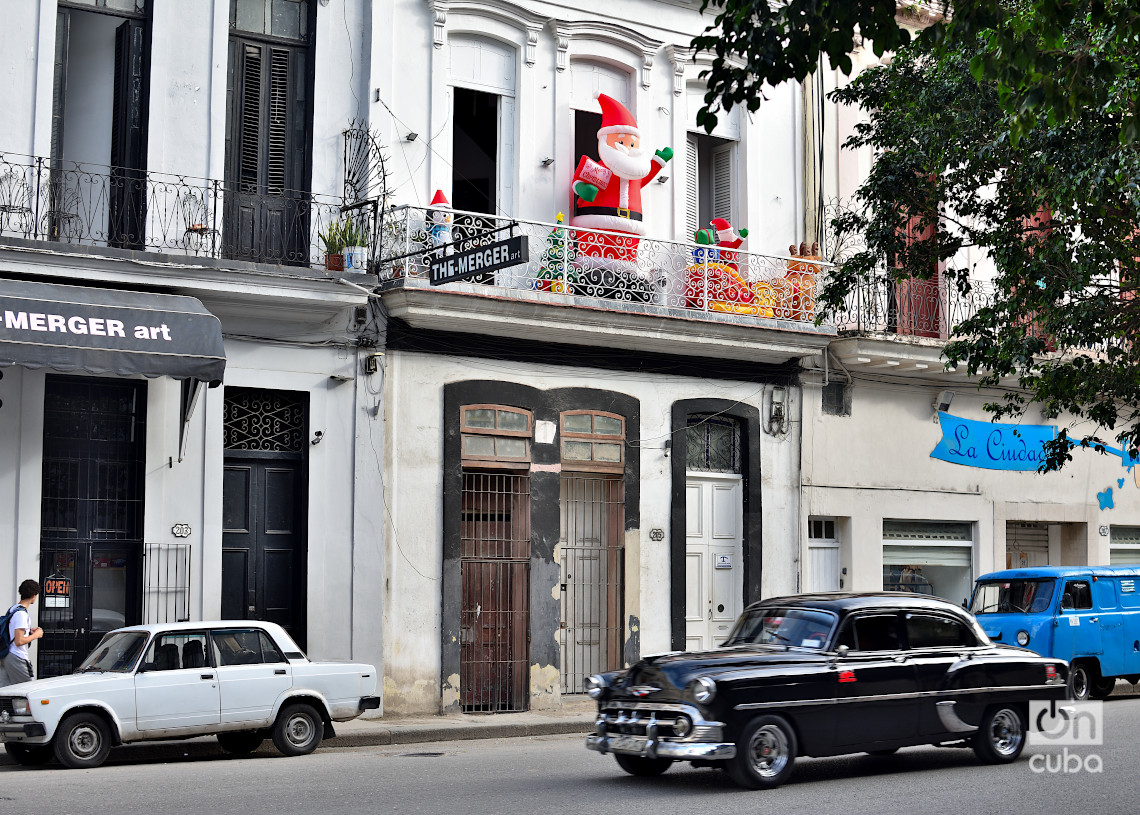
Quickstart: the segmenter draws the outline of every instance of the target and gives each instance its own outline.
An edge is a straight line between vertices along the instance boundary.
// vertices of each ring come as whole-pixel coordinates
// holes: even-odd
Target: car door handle
[[[1090,622],[1095,623],[1099,621],[1099,618],[1097,617],[1091,617],[1090,620]]]
[[[203,680],[210,680],[214,679],[214,675],[212,674],[201,674],[200,678]]]
[[[286,670],[284,669],[275,669],[274,674],[277,675],[284,675],[286,674]]]

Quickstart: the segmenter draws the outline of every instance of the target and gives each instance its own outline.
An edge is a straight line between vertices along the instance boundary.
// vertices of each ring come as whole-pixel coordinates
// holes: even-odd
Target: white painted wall
[[[1059,472],[1042,475],[1031,472],[988,470],[949,463],[929,457],[942,435],[930,405],[938,391],[948,388],[955,392],[951,414],[964,418],[989,422],[982,403],[996,399],[996,394],[978,394],[971,386],[911,383],[890,384],[856,379],[850,417],[822,415],[819,385],[804,385],[803,494],[801,517],[832,516],[839,519],[849,573],[845,589],[877,590],[882,588],[882,519],[959,521],[975,524],[973,577],[1005,566],[1005,521],[1039,521],[1068,525],[1069,534],[1087,538],[1087,564],[1108,564],[1108,538],[1099,534],[1100,525],[1140,525],[1140,492],[1133,474],[1123,467],[1118,456],[1102,456],[1090,450],[1074,450],[1073,460]],[[1032,411],[1022,420],[1027,424],[1070,424],[1066,416],[1051,421]],[[1115,509],[1100,510],[1097,494],[1112,487]],[[805,533],[800,540],[805,554],[807,545]]]
[[[627,588],[624,613],[641,618],[641,653],[652,653],[670,650],[670,602],[669,521],[672,489],[670,463],[664,454],[664,440],[669,436],[672,404],[678,400],[715,396],[759,407],[765,416],[770,388],[758,384],[606,371],[585,368],[537,366],[507,361],[393,352],[386,357],[384,409],[388,439],[383,497],[392,524],[385,530],[384,543],[390,586],[384,597],[384,676],[386,709],[401,712],[431,713],[439,707],[442,540],[443,536],[442,493],[444,421],[443,386],[449,382],[484,379],[521,383],[542,389],[582,386],[624,393],[639,400],[641,416],[640,528],[634,541],[627,540]],[[783,438],[762,434],[761,453],[763,532],[762,592],[765,596],[794,593],[797,587],[798,489],[799,433],[794,424]],[[650,541],[648,532],[655,527],[666,531],[665,541]]]

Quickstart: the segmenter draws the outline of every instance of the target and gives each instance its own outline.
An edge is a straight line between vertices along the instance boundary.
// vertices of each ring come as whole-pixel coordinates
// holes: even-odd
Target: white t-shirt
[[[28,660],[28,644],[26,643],[20,647],[15,644],[15,633],[16,629],[23,629],[26,636],[30,629],[30,616],[26,608],[19,604],[13,607],[15,610],[10,619],[9,624],[9,635],[12,641],[9,652],[24,660]]]

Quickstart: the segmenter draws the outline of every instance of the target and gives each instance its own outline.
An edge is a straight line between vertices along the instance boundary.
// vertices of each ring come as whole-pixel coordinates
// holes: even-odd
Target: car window
[[[897,614],[878,614],[857,616],[846,620],[836,645],[846,645],[851,651],[888,651],[901,649]]]
[[[266,633],[259,629],[224,629],[211,632],[218,666],[280,663],[285,661],[284,657]]]
[[[1067,581],[1063,592],[1071,597],[1072,603],[1071,607],[1075,610],[1087,610],[1093,608],[1091,590],[1088,581],[1082,580],[1078,581]]]
[[[910,648],[957,647],[972,647],[977,645],[977,639],[964,623],[943,616],[920,614],[906,614],[907,639]]]
[[[106,635],[99,644],[78,668],[76,672],[129,672],[142,651],[148,636],[145,632],[135,631],[131,632],[117,632]]]
[[[980,582],[977,587],[969,610],[974,614],[1013,613],[1039,613],[1047,610],[1052,600],[1055,582],[1052,578],[1026,578],[1009,580]]]
[[[207,635],[202,631],[179,631],[156,634],[147,650],[140,669],[147,671],[164,671],[207,667],[205,643]]]
[[[764,607],[748,610],[738,621],[733,631],[725,642],[726,646],[745,644],[775,644],[806,648],[823,649],[835,624],[836,616],[831,612],[805,608],[784,608]]]

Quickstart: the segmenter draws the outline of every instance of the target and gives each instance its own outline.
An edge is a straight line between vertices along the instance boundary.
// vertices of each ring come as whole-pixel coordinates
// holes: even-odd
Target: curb
[[[570,720],[558,721],[495,723],[462,725],[431,724],[385,727],[373,727],[356,732],[346,727],[338,731],[338,736],[327,744],[329,748],[407,744],[431,742],[521,737],[544,735],[575,734],[591,733],[595,728],[593,718],[589,720]]]

